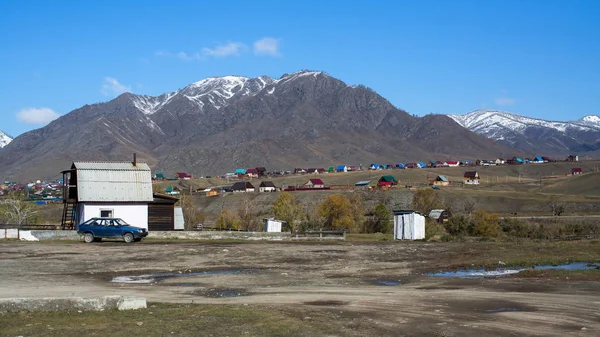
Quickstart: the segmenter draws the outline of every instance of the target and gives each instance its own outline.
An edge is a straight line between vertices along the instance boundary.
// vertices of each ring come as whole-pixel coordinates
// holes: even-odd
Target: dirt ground
[[[311,325],[310,317],[322,313],[346,322],[355,336],[418,336],[423,335],[446,336],[600,336],[600,282],[511,277],[478,279],[457,279],[426,276],[426,272],[441,269],[449,264],[445,257],[459,255],[468,243],[337,242],[329,243],[292,243],[148,241],[137,244],[125,244],[121,242],[105,242],[90,244],[71,242],[0,242],[0,297],[39,297],[129,295],[144,297],[150,302],[221,304],[278,308],[303,318]],[[599,260],[597,250],[590,252],[590,259]]]

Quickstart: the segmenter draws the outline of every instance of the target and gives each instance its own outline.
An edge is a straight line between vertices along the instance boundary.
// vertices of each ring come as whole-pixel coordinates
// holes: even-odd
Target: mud
[[[149,242],[130,244],[115,242],[94,244],[74,243],[14,242],[0,242],[0,297],[46,297],[123,295],[144,297],[150,302],[193,303],[267,306],[286,311],[303,318],[315,314],[315,310],[331,313],[348,323],[359,336],[403,335],[408,336],[434,335],[439,336],[553,336],[576,335],[587,336],[600,335],[600,318],[598,311],[600,300],[600,282],[582,282],[504,277],[472,279],[429,277],[424,273],[440,269],[440,257],[462,247],[424,243],[299,243]],[[144,283],[110,282],[117,277],[149,281]]]

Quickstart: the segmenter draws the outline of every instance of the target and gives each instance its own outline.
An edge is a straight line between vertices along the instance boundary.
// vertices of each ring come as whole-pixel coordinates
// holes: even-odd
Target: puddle
[[[233,269],[231,270],[203,271],[199,272],[182,272],[160,273],[148,274],[133,276],[118,276],[113,278],[110,282],[117,283],[146,284],[158,282],[167,279],[171,278],[188,277],[196,277],[214,275],[219,275],[236,274],[245,273],[258,270],[259,269]]]
[[[521,311],[517,308],[499,308],[497,309],[493,309],[485,310],[486,313],[493,313],[508,312],[512,312]]]
[[[375,283],[379,285],[390,286],[396,286],[401,284],[401,282],[400,281],[384,280],[376,280]]]
[[[317,250],[312,252],[320,253],[324,253],[337,254],[341,254],[347,252],[344,250]]]
[[[591,270],[600,268],[600,263],[575,262],[573,263],[558,265],[546,265],[530,267],[522,267],[500,268],[493,270],[475,269],[454,271],[452,272],[447,272],[429,273],[425,276],[445,277],[466,278],[477,278],[496,277],[515,274],[525,270],[568,270],[572,271],[577,270]]]
[[[215,289],[203,290],[194,292],[194,294],[206,297],[213,298],[231,298],[236,297],[247,296],[252,295],[244,289],[222,288],[220,289]]]
[[[307,305],[324,306],[328,306],[345,305],[348,303],[347,302],[335,300],[331,300],[329,301],[315,301],[305,302],[303,303]]]

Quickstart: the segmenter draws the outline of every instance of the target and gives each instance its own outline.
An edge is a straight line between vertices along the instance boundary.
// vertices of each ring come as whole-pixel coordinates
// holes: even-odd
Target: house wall
[[[141,228],[148,229],[148,204],[110,204],[79,204],[78,206],[81,212],[77,222],[77,224],[83,223],[91,218],[100,216],[100,210],[109,209],[113,209],[113,217],[120,218],[129,224]]]
[[[175,230],[174,204],[157,204],[149,204],[148,209],[148,231],[162,231]]]
[[[464,184],[471,184],[476,185],[474,184],[479,184],[479,179],[472,180],[466,179],[464,180]]]
[[[271,192],[275,191],[275,188],[273,187],[259,187],[259,191],[262,192]]]

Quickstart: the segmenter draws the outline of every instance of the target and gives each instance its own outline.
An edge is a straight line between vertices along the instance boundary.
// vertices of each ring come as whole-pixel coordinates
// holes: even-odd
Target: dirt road
[[[523,278],[455,279],[424,276],[425,272],[439,267],[441,259],[455,249],[453,245],[422,243],[270,243],[170,242],[146,242],[130,245],[119,242],[105,242],[94,244],[50,242],[44,243],[0,242],[0,297],[30,297],[132,295],[145,297],[151,302],[212,303],[242,305],[262,305],[282,307],[299,315],[317,310],[333,313],[357,327],[358,335],[509,336],[513,335],[550,336],[574,335],[589,336],[600,335],[600,282],[550,280],[541,282]]]

